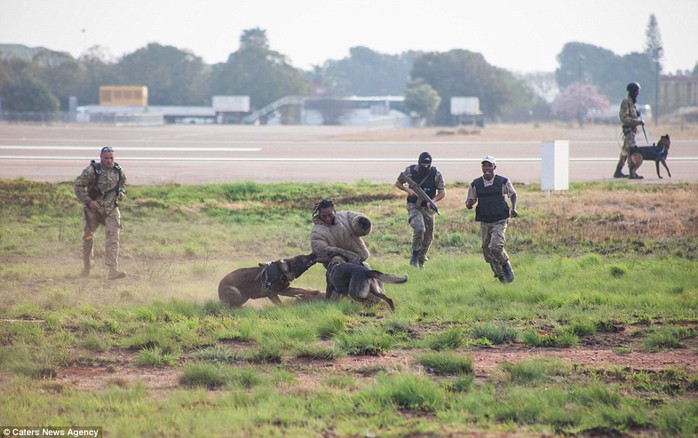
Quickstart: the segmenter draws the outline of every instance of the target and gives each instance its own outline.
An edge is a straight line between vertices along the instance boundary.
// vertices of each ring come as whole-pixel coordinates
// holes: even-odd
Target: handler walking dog
[[[232,307],[240,307],[250,299],[267,298],[277,305],[282,303],[278,295],[298,298],[303,296],[320,294],[321,291],[290,287],[290,282],[299,277],[316,263],[316,256],[312,253],[307,255],[300,255],[286,259],[282,259],[267,263],[260,263],[258,267],[250,268],[240,268],[229,273],[219,282],[218,293],[220,300]]]

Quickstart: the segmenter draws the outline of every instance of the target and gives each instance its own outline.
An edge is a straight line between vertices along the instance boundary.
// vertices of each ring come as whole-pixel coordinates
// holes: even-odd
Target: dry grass
[[[519,189],[519,218],[511,220],[509,237],[520,251],[546,252],[550,250],[577,254],[591,251],[608,254],[634,252],[643,254],[659,251],[671,253],[690,259],[698,258],[698,192],[695,185],[677,185],[669,187],[646,186],[641,190],[631,187],[624,188],[599,184],[584,187],[581,192],[575,189],[549,194],[534,190]],[[463,202],[468,191],[464,188],[457,187],[448,189],[448,196],[440,203],[445,217],[438,221],[437,230],[442,233],[476,232],[477,225],[473,220],[474,213],[466,211]]]
[[[550,221],[539,226],[548,232],[553,230],[556,234],[570,236],[575,235],[582,239],[598,241],[619,236],[627,238],[646,239],[664,239],[688,237],[698,237],[698,195],[693,187],[678,188],[659,192],[622,191],[618,192],[599,189],[593,189],[585,192],[584,196],[577,196],[572,193],[555,193],[550,196],[540,192],[527,193],[530,203],[539,209],[550,213]]]

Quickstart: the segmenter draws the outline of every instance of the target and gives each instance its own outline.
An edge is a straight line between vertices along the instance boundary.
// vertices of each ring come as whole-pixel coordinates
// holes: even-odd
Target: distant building
[[[698,74],[688,74],[686,75],[664,75],[660,76],[659,86],[659,106],[662,116],[673,112],[681,108],[690,107],[698,107]]]

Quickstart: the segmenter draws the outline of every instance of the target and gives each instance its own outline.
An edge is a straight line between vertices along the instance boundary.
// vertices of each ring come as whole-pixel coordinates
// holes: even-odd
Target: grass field
[[[243,183],[195,186],[168,185],[132,187],[123,203],[122,265],[129,277],[109,283],[100,265],[89,279],[80,278],[81,211],[68,185],[0,179],[0,392],[0,426],[100,426],[106,436],[608,436],[696,436],[698,425],[698,184],[573,183],[568,192],[545,194],[535,185],[519,186],[519,217],[510,223],[507,245],[517,277],[513,284],[499,284],[479,254],[478,226],[464,206],[466,186],[449,185],[426,270],[414,270],[408,266],[409,229],[401,195],[390,184],[269,184]],[[368,306],[348,301],[285,302],[280,308],[260,299],[239,309],[229,309],[217,301],[217,283],[228,271],[265,261],[308,252],[312,205],[323,197],[331,197],[340,208],[364,212],[372,218],[375,230],[366,239],[374,269],[411,276],[407,284],[385,286],[397,305],[394,313],[382,304]],[[324,290],[324,269],[316,265],[293,285]],[[103,254],[103,230],[96,237],[97,261]]]

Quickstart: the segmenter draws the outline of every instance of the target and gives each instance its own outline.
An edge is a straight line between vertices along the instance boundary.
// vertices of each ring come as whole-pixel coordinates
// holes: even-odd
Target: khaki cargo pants
[[[482,241],[482,251],[485,261],[491,264],[494,262],[501,266],[510,260],[505,248],[505,236],[508,223],[508,219],[504,219],[493,223],[480,222],[480,230]]]
[[[84,267],[88,269],[93,265],[94,253],[94,236],[100,224],[104,225],[106,235],[105,238],[105,256],[104,261],[105,265],[118,269],[119,248],[120,248],[119,239],[121,226],[119,209],[116,207],[107,211],[102,207],[95,212],[88,207],[84,207],[84,214],[83,219],[84,229],[82,255]]]
[[[407,203],[408,217],[409,223],[413,230],[412,245],[412,252],[418,252],[421,260],[426,256],[434,237],[434,211],[425,207],[419,207],[414,203]]]
[[[624,165],[630,153],[630,149],[636,146],[636,129],[625,129],[623,132],[623,141],[619,158],[619,163],[621,166]]]

